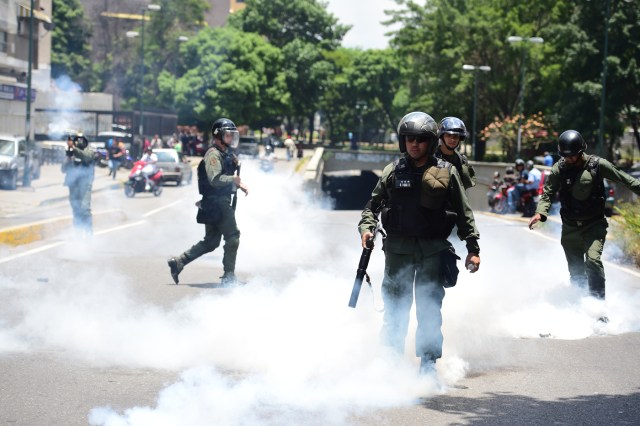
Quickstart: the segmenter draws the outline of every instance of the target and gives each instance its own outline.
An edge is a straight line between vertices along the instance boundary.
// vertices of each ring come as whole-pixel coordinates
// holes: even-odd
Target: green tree
[[[339,24],[337,18],[327,12],[325,5],[315,0],[248,0],[246,8],[230,17],[229,24],[245,32],[258,34],[266,38],[269,42],[283,52],[285,62],[284,67],[290,102],[286,115],[290,124],[295,121],[302,128],[302,121],[306,119],[309,127],[309,138],[313,133],[313,117],[319,106],[321,96],[331,73],[332,66],[325,58],[324,53],[336,49],[350,27]]]
[[[345,139],[346,131],[353,131],[359,133],[361,124],[363,133],[375,140],[382,141],[387,129],[394,129],[397,124],[397,117],[404,111],[397,107],[395,99],[402,83],[399,61],[391,49],[379,50],[342,49],[325,54],[332,65],[331,77],[327,80],[321,103],[321,107],[330,124],[330,137],[333,143]],[[362,117],[362,124],[358,121]]]
[[[145,14],[147,19],[144,28],[145,34],[143,82],[142,94],[145,106],[153,108],[168,109],[175,105],[172,93],[167,88],[173,89],[173,84],[167,83],[167,79],[184,72],[182,58],[180,36],[192,37],[204,26],[204,13],[209,9],[209,4],[204,0],[161,0],[157,2],[162,8],[158,11],[150,11]],[[128,64],[122,83],[125,88],[124,95],[126,99],[125,106],[133,109],[137,105],[139,93],[140,53],[140,46],[141,40],[139,36],[134,42],[127,43],[132,59]],[[136,31],[142,32],[141,24]],[[163,85],[164,90],[160,90],[160,81]]]
[[[186,73],[176,81],[175,101],[180,113],[206,127],[215,119],[225,116],[231,118],[237,124],[247,124],[251,126],[258,126],[277,117],[289,100],[282,68],[283,59],[280,50],[269,44],[261,37],[255,34],[247,34],[231,28],[205,28],[184,44],[181,50],[184,57]],[[174,80],[169,73],[161,73],[158,80],[161,93],[173,93]]]
[[[91,36],[91,27],[86,17],[81,3],[77,0],[53,0],[53,20],[55,24],[52,33],[51,74],[54,79],[66,75],[81,86],[85,91],[91,91],[98,83],[98,78],[92,65],[91,56],[91,49],[88,42]]]
[[[615,142],[622,134],[626,124],[636,129],[636,142],[640,149],[640,138],[637,134],[639,101],[637,95],[640,90],[640,11],[637,2],[622,0],[606,0],[604,1],[580,2],[573,7],[573,13],[568,14],[566,22],[548,28],[549,45],[554,47],[548,58],[555,66],[555,71],[547,82],[547,92],[543,94],[545,99],[558,113],[558,121],[561,128],[573,128],[580,131],[591,146],[597,144],[599,124],[603,66],[606,17],[606,3],[610,8],[609,18],[604,131],[606,147],[602,151],[608,155]]]
[[[246,32],[257,33],[266,37],[272,45],[282,48],[295,41],[312,44],[322,49],[333,50],[339,46],[342,39],[350,27],[338,23],[338,19],[327,11],[324,3],[316,0],[246,0],[246,7],[238,13],[231,15],[229,19],[229,24]]]

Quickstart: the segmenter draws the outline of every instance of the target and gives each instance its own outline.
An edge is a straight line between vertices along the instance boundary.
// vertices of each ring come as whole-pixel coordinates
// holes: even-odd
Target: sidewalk
[[[49,217],[50,212],[42,208],[48,206],[68,206],[68,188],[63,185],[64,175],[60,169],[60,164],[42,165],[40,178],[32,181],[30,187],[22,187],[20,181],[17,190],[0,189],[0,244],[16,245],[25,244],[52,236],[61,230],[70,227],[72,222],[72,215]],[[107,169],[96,167],[92,193],[108,190],[116,190],[122,188],[122,179],[126,178],[128,171],[123,169],[119,171],[120,176],[114,180],[107,175]],[[102,217],[110,216],[110,219],[125,220],[124,211],[112,211],[103,212],[93,212],[94,221],[103,221]]]

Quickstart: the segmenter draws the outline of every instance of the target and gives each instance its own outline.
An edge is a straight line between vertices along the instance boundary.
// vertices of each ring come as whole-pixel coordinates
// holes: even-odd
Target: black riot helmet
[[[88,145],[88,141],[84,135],[80,133],[73,138],[73,142],[74,146],[80,149],[85,149]]]
[[[558,147],[558,151],[559,155],[563,157],[570,156],[574,156],[583,153],[586,149],[586,143],[580,133],[574,130],[567,130],[560,135],[559,140]]]
[[[459,135],[459,142],[464,141],[467,135],[466,127],[463,121],[456,117],[445,117],[440,122],[438,134],[438,138],[442,138],[444,134],[455,134]]]
[[[221,118],[214,121],[212,127],[211,132],[214,139],[219,139],[223,144],[228,146],[234,149],[238,147],[239,141],[239,133],[237,129],[235,124],[229,119],[225,118]],[[231,135],[230,137],[226,137],[226,135]]]
[[[406,140],[407,136],[413,136],[421,140],[426,140],[430,145],[428,151],[429,155],[433,155],[437,146],[438,137],[437,136],[438,126],[434,119],[429,115],[423,112],[411,112],[403,117],[400,121],[398,125],[397,131],[399,143],[399,148],[401,153],[406,153]]]

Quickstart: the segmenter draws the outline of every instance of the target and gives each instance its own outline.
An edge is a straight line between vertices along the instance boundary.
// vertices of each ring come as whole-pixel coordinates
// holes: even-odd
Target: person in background
[[[65,174],[64,185],[69,188],[69,199],[73,214],[73,225],[77,232],[79,237],[87,239],[91,237],[93,233],[93,228],[91,206],[92,183],[94,179],[95,151],[89,146],[88,141],[81,133],[72,138],[70,136],[67,142],[66,159],[62,166],[62,170]]]
[[[284,144],[286,151],[287,161],[289,161],[293,158],[294,154],[296,151],[296,145],[290,135],[288,135],[284,142]]]
[[[154,149],[160,149],[163,147],[162,144],[162,140],[159,136],[158,134],[155,134],[150,143],[151,148]]]
[[[544,152],[543,164],[550,167],[553,165],[554,161],[553,156],[552,158],[551,154],[547,151]]]
[[[463,121],[455,117],[447,117],[441,120],[439,127],[438,135],[440,143],[436,152],[436,157],[444,159],[455,166],[462,180],[465,189],[468,189],[476,185],[475,171],[468,161],[466,156],[457,151],[461,142],[467,137],[466,127]]]
[[[122,142],[117,143],[113,142],[108,150],[109,160],[111,164],[110,174],[115,181],[117,171],[121,165],[126,155],[126,151],[123,149],[124,145]]]

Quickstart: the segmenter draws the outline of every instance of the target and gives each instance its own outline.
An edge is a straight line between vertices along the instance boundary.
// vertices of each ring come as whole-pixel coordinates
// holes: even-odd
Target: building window
[[[5,31],[0,31],[0,52],[4,53],[8,53],[8,33]]]

